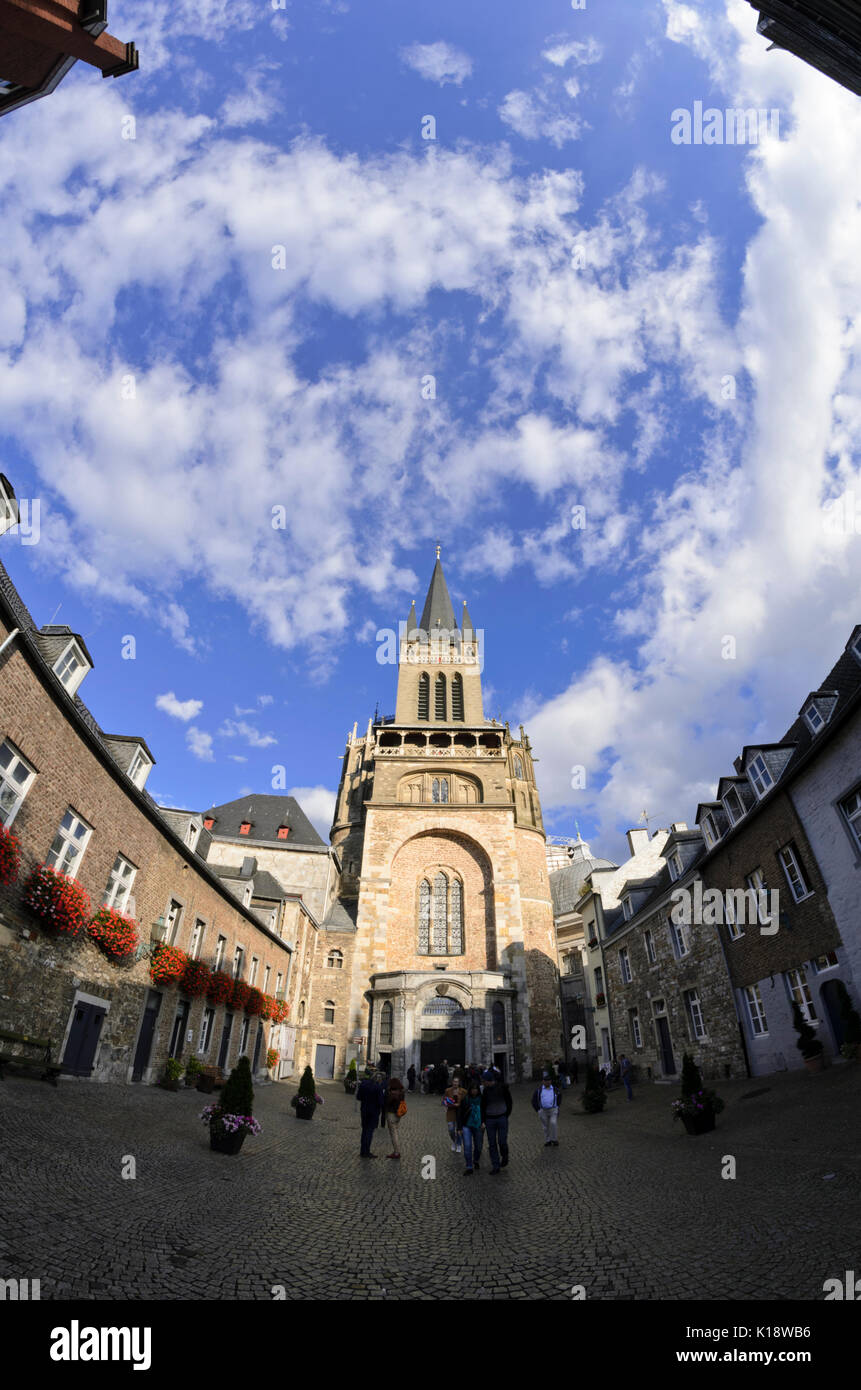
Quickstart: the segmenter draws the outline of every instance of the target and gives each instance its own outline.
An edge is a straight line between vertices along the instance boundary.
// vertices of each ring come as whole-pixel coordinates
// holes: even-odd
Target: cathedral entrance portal
[[[429,1029],[421,1028],[421,1039],[420,1064],[422,1069],[429,1064],[440,1065],[445,1059],[450,1066],[454,1064],[464,1065],[466,1061],[465,1041],[466,1030],[461,1028]]]

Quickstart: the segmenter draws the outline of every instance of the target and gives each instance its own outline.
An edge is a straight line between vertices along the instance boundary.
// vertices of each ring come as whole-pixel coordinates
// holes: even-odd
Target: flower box
[[[94,916],[88,927],[88,932],[91,938],[108,957],[119,963],[127,962],[134,957],[140,945],[140,937],[135,920],[104,906]]]
[[[265,997],[259,989],[252,987],[245,1005],[245,1011],[252,1016],[261,1016],[265,1001]]]
[[[231,995],[231,1002],[234,1008],[239,1011],[244,1010],[251,992],[251,987],[245,982],[241,980],[234,980]]]
[[[88,896],[79,883],[44,864],[34,868],[25,883],[22,896],[24,903],[41,922],[44,929],[61,933],[73,938],[88,926],[91,916],[91,908]]]
[[[208,967],[201,961],[188,958],[179,981],[180,992],[191,998],[199,997],[207,993],[211,978],[211,973]]]
[[[216,1006],[226,1004],[231,1000],[234,983],[231,976],[222,971],[213,971],[210,976],[207,992],[208,1001]]]
[[[189,959],[186,953],[175,947],[162,943],[157,946],[151,962],[150,971],[152,982],[166,986],[173,986],[177,984],[184,971]]]
[[[596,1007],[601,1007],[605,1006],[606,1002],[606,998],[605,993],[601,992],[596,995],[595,999]]]
[[[20,868],[21,858],[20,840],[0,822],[0,884],[7,885],[16,882]]]
[[[287,1019],[289,1012],[289,1004],[285,1001],[280,1001],[276,1000],[272,1015],[272,1021],[275,1023],[282,1023]]]
[[[263,994],[263,1003],[260,1012],[260,1017],[264,1020],[271,1020],[278,1006],[278,1002],[272,995]]]

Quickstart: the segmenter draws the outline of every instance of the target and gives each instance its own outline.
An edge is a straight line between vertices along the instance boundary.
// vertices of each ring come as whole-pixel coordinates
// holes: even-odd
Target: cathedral
[[[437,549],[437,557],[420,621],[414,603],[397,641],[397,689],[394,715],[370,720],[363,737],[355,724],[346,744],[331,839],[340,874],[337,895],[326,917],[315,994],[324,996],[329,1019],[339,1018],[337,1062],[358,1058],[401,1076],[432,1061],[495,1063],[509,1080],[527,1078],[563,1049],[552,907],[542,820],[531,745],[521,725],[518,738],[507,725],[484,716],[482,696],[483,633],[474,629],[466,605],[457,622]]]

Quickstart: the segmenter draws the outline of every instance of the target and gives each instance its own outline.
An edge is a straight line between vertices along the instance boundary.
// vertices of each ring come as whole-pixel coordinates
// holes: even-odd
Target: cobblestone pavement
[[[492,1179],[485,1158],[481,1173],[464,1180],[462,1159],[452,1154],[438,1097],[408,1096],[400,1163],[385,1160],[387,1136],[379,1130],[374,1142],[378,1161],[360,1160],[358,1110],[339,1082],[320,1086],[326,1101],[309,1124],[294,1119],[288,1083],[258,1088],[255,1112],[265,1129],[234,1158],[213,1154],[198,1115],[207,1098],[194,1091],[63,1083],[57,1089],[10,1073],[0,1085],[0,1179],[3,1195],[0,1278],[40,1278],[42,1299],[268,1299],[279,1284],[288,1298],[391,1298],[568,1299],[575,1284],[595,1299],[822,1299],[824,1279],[861,1267],[861,1066],[841,1065],[815,1076],[802,1073],[720,1084],[727,1105],[713,1134],[690,1138],[668,1112],[674,1090],[641,1086],[632,1104],[617,1090],[600,1116],[583,1115],[577,1090],[568,1089],[560,1118],[558,1148],[544,1148],[528,1085],[514,1087],[510,1166]],[[737,1178],[721,1178],[723,1155],[736,1157]],[[425,1155],[436,1157],[436,1178],[421,1177]],[[120,1176],[127,1155],[136,1159],[136,1179]]]

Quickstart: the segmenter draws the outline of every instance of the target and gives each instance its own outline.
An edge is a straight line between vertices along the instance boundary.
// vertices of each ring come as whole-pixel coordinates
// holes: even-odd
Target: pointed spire
[[[415,601],[413,598],[406,626],[406,635],[408,642],[412,636],[418,627],[418,621],[416,611]]]
[[[474,640],[474,628],[468,611],[466,599],[463,602],[462,628],[463,638],[465,642],[470,642]]]
[[[457,633],[457,624],[439,556],[441,547],[437,544],[437,556],[421,619],[421,629],[430,636],[439,628],[453,633]]]

